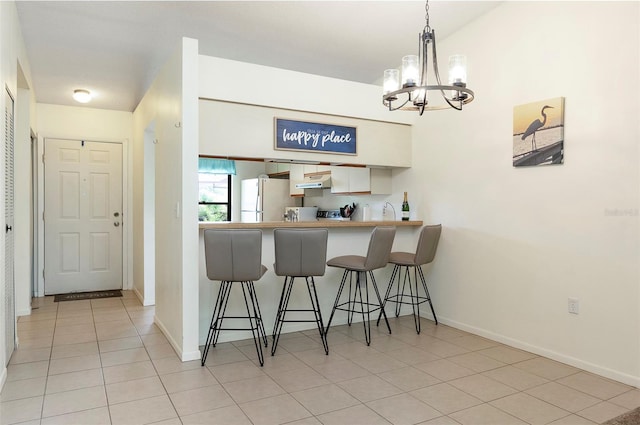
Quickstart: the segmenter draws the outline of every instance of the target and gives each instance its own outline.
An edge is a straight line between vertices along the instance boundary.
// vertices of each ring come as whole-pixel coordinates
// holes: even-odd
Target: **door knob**
[[[7,224],[6,227],[6,233],[9,233],[7,232],[12,231],[12,226],[11,226]]]
[[[114,222],[114,226],[117,227],[121,224],[118,222]]]
[[[119,213],[118,212],[114,212],[113,216],[114,214],[114,217],[119,217]]]

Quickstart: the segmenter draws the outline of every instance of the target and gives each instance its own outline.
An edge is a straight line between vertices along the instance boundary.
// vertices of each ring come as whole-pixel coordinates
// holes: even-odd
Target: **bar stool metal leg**
[[[426,281],[423,272],[421,268],[417,268],[420,276],[421,282],[431,309],[435,322],[436,326],[438,323],[437,317],[432,303],[432,302],[426,283]]]
[[[356,284],[357,292],[359,296],[360,302],[360,309],[362,316],[365,335],[365,341],[369,347],[371,341],[370,326],[370,320],[369,297],[368,290],[367,277],[366,272],[357,272]],[[364,275],[364,284],[366,299],[366,303],[367,307],[366,312],[366,318],[365,315],[365,310],[363,302],[362,293],[362,285],[361,274]],[[351,312],[352,315],[355,309],[355,295],[354,298],[354,308]]]
[[[347,277],[347,274],[350,272],[347,270],[345,270],[342,277],[341,281],[334,304],[330,317],[325,329],[325,335],[327,334],[329,329],[330,329],[330,325],[334,316],[335,312],[338,308],[339,302],[342,292],[344,288]]]
[[[324,326],[321,311],[314,280],[313,276],[306,278],[307,287],[312,304],[313,311],[315,316],[318,329],[325,352],[328,356],[329,349],[327,340],[324,331]]]
[[[210,326],[207,337],[201,362],[202,366],[204,366],[210,347],[216,345],[226,307],[228,302],[231,285],[231,282],[222,281],[220,287],[215,303]]]
[[[262,330],[261,319],[254,294],[253,286],[251,281],[241,282],[242,289],[247,313],[250,323],[250,330],[251,330],[260,365],[264,366],[264,358],[260,339],[262,338]]]
[[[254,282],[249,280],[248,284],[249,284],[251,299],[255,308],[256,315],[257,319],[257,323],[259,326],[258,330],[263,342],[265,347],[269,346],[268,345],[268,340],[266,334],[259,304],[255,290]]]
[[[386,325],[390,334],[392,333],[388,319],[386,315],[386,313],[383,306],[383,301],[381,298],[374,275],[372,271],[369,271],[373,285],[373,287],[377,297],[379,308],[380,306],[380,314],[384,317]]]
[[[294,281],[294,277],[285,276],[285,280],[283,284],[283,290],[282,292],[278,310],[276,314],[276,319],[274,325],[272,339],[273,339],[272,343],[271,356],[275,355],[281,332],[284,322],[288,305],[292,290]]]
[[[285,276],[285,279],[283,284],[282,291],[279,303],[273,328],[272,337],[274,344],[277,344],[276,340],[277,340],[279,332],[283,324],[281,321],[284,311],[288,302],[288,298],[290,295],[292,285],[289,281],[289,276]]]

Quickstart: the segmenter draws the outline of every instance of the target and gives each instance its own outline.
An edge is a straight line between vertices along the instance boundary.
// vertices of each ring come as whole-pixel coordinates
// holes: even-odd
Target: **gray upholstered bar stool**
[[[207,277],[211,280],[221,281],[213,313],[201,364],[204,366],[209,349],[211,345],[215,346],[221,330],[242,330],[251,331],[261,367],[264,363],[262,343],[267,347],[267,339],[255,290],[254,283],[263,276],[267,268],[261,264],[262,236],[262,231],[258,229],[206,229],[204,233],[204,237]],[[233,283],[239,283],[242,289],[247,316],[235,316],[225,315]],[[231,328],[223,327],[223,319],[247,319],[249,323],[249,328]]]
[[[281,296],[273,330],[273,340],[271,354],[274,356],[284,322],[316,322],[325,353],[328,354],[328,345],[326,340],[323,322],[315,284],[314,277],[321,276],[325,273],[326,252],[328,235],[328,229],[274,229],[275,259],[274,269],[276,275],[285,277]],[[296,277],[305,279],[311,303],[311,309],[289,309],[288,307],[294,283]],[[285,318],[287,311],[295,314],[303,312],[313,313],[314,320],[292,319],[288,320]]]
[[[347,324],[351,325],[354,313],[362,313],[366,344],[370,345],[371,338],[370,331],[370,313],[379,309],[381,314],[384,318],[390,334],[391,332],[390,326],[383,308],[383,303],[378,290],[373,271],[387,265],[396,231],[395,227],[385,226],[373,228],[366,256],[352,255],[340,256],[331,259],[327,262],[327,266],[344,268],[343,275],[325,333],[327,333],[336,310],[346,311],[348,315]],[[369,301],[368,279],[369,275],[375,293],[377,302],[373,303]],[[348,277],[349,282],[348,301],[340,303],[340,299]],[[356,276],[355,282],[352,281],[354,272]]]
[[[413,313],[416,330],[419,335],[421,329],[419,307],[423,302],[429,302],[436,325],[438,324],[437,319],[421,266],[432,262],[435,256],[442,229],[442,225],[427,225],[421,231],[415,253],[403,252],[391,252],[388,262],[395,265],[385,294],[384,305],[388,302],[396,302],[395,316],[399,317],[401,304],[410,304],[413,309]],[[425,296],[419,295],[418,288],[418,276],[419,276]],[[395,294],[392,294],[396,276],[398,276]],[[409,268],[413,268],[413,289],[411,277]],[[405,272],[401,283],[402,267]],[[409,294],[405,293],[408,288]],[[378,323],[380,318],[379,314]]]

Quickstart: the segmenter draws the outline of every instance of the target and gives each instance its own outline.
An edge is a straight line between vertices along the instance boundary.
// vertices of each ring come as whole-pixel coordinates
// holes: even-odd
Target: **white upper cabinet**
[[[291,164],[287,163],[271,162],[267,162],[265,165],[265,169],[266,173],[270,175],[277,174],[289,173]]]
[[[391,194],[391,169],[374,169],[362,167],[345,167],[331,167],[331,193],[336,194],[355,194],[359,193],[374,194]]]
[[[301,164],[289,164],[289,176],[290,192],[290,196],[304,196],[304,189],[299,189],[295,187],[295,184],[302,181],[304,178],[304,166]]]

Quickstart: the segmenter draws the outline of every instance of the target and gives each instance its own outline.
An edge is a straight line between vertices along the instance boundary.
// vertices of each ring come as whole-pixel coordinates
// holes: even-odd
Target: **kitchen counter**
[[[350,228],[369,227],[384,226],[407,227],[418,227],[423,225],[422,220],[398,221],[352,221],[330,220],[325,220],[321,221],[308,221],[288,222],[282,221],[260,222],[199,222],[199,229],[215,228],[232,229],[237,229],[258,228],[263,229],[286,228]]]

